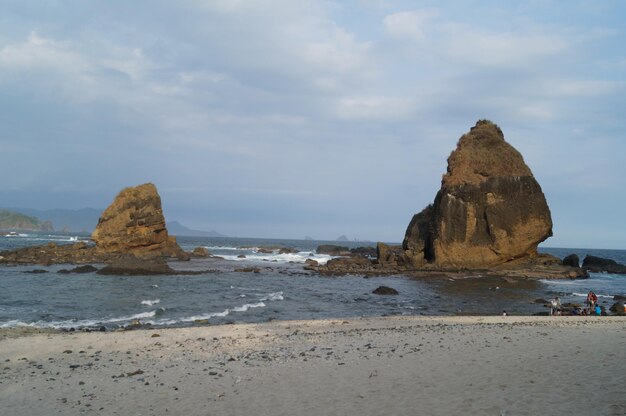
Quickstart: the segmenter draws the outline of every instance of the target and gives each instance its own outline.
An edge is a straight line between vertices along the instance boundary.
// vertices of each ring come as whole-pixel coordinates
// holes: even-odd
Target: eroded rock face
[[[551,215],[544,194],[519,152],[506,142],[500,128],[489,121],[481,120],[459,140],[456,150],[448,157],[448,169],[442,180],[442,186],[433,204],[414,216],[408,227],[403,244],[406,254],[416,266],[425,261],[439,268],[483,268],[522,258],[536,256],[538,244],[552,235],[552,224]]]
[[[102,213],[97,226],[92,235],[98,251],[102,253],[116,253],[131,254],[139,258],[172,257],[184,258],[186,255],[176,242],[175,237],[169,236],[166,227],[161,205],[161,199],[154,184],[148,183],[139,186],[126,188],[121,191],[110,206]]]

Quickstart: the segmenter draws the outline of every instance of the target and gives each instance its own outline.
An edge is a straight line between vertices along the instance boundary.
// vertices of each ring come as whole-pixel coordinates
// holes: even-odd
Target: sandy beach
[[[7,415],[95,414],[104,415],[448,415],[457,414],[504,415],[569,414],[626,415],[626,318],[622,317],[402,317],[304,321],[278,321],[262,324],[229,325],[174,329],[141,330],[107,333],[65,333],[21,335],[5,332],[0,342],[0,413]]]

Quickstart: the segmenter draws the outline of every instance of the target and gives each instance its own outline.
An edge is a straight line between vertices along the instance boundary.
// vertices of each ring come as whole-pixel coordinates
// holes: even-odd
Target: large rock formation
[[[131,254],[138,258],[173,257],[184,258],[186,255],[176,242],[175,237],[168,235],[161,206],[161,199],[154,184],[148,183],[139,186],[126,188],[121,191],[110,206],[103,212],[93,233],[92,238],[99,252],[108,253]]]
[[[466,134],[461,137],[456,148],[448,159],[448,169],[442,180],[442,185],[433,204],[414,216],[407,229],[403,244],[404,249],[413,266],[418,267],[428,263],[440,268],[483,268],[537,255],[537,245],[552,235],[552,219],[543,192],[519,152],[506,142],[500,128],[489,121],[481,120]]]

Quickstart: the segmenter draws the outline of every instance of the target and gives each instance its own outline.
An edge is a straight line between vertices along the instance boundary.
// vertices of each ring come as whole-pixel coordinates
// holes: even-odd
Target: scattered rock
[[[57,272],[57,273],[64,274],[76,273],[77,274],[83,274],[97,272],[98,270],[97,268],[91,265],[85,265],[83,266],[79,266],[72,269],[62,269],[58,271]]]
[[[618,274],[626,274],[626,265],[620,264],[613,260],[590,255],[587,255],[583,261],[582,267],[591,272],[604,272]]]
[[[289,247],[283,247],[278,250],[278,254],[292,254],[300,252],[297,249]]]
[[[39,269],[33,269],[35,270],[26,271],[23,273],[36,274],[41,274],[48,273],[48,271],[47,270]]]
[[[317,254],[324,254],[334,256],[349,256],[352,254],[349,248],[347,247],[335,245],[319,245],[316,250]]]
[[[397,295],[400,293],[395,289],[390,287],[384,286],[380,286],[376,289],[371,293],[375,294],[382,295]]]
[[[209,257],[212,255],[205,247],[197,247],[193,249],[192,254],[191,252],[192,257],[200,258],[204,258]]]
[[[373,258],[377,256],[377,251],[375,247],[358,247],[350,249],[350,253],[354,256],[359,256],[369,258]]]
[[[238,258],[245,259],[246,257],[246,255],[242,254],[241,254],[236,257]]]
[[[243,268],[238,268],[233,271],[238,272],[251,273],[249,272],[256,273],[260,273],[260,268],[256,267],[247,267]]]
[[[313,259],[308,258],[305,260],[305,264],[308,266],[310,266],[315,267],[319,265],[319,262]]]
[[[570,254],[564,258],[562,263],[564,266],[575,267],[577,268],[580,267],[580,263],[578,255],[574,254]]]

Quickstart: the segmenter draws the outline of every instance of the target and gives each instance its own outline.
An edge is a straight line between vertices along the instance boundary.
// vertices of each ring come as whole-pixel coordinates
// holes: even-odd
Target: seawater
[[[303,263],[309,257],[325,263],[331,257],[314,252],[318,244],[336,244],[354,247],[376,244],[360,242],[330,242],[306,240],[277,240],[263,239],[178,237],[179,242],[186,251],[201,246],[226,260],[203,259],[171,263],[175,269],[212,271],[198,275],[180,276],[102,276],[95,274],[57,274],[58,270],[73,266],[0,266],[0,328],[14,327],[22,325],[45,328],[83,328],[104,326],[110,329],[125,326],[135,320],[154,326],[184,326],[213,324],[266,322],[272,320],[337,318],[367,316],[416,315],[493,314],[506,310],[510,314],[530,314],[545,311],[544,307],[533,302],[537,298],[549,298],[558,294],[564,302],[583,302],[587,292],[593,289],[608,309],[614,295],[626,293],[626,276],[594,274],[587,280],[544,280],[510,284],[495,279],[492,286],[484,279],[468,278],[464,282],[445,279],[412,279],[401,276],[374,277],[366,278],[359,276],[326,277],[303,273]],[[85,236],[25,233],[17,236],[0,238],[0,250],[54,242],[61,245],[89,239]],[[542,251],[561,257],[576,252],[582,259],[587,253],[626,263],[626,250],[553,249],[543,247]],[[259,252],[258,248],[273,245],[296,248],[300,252],[285,254]],[[391,286],[400,292],[398,296],[373,295],[372,291],[380,285]],[[261,267],[261,273],[234,272],[234,269],[248,266]],[[35,268],[49,271],[43,274],[29,274]]]

